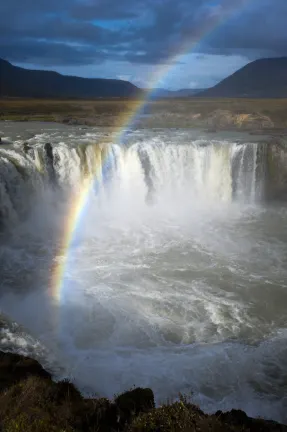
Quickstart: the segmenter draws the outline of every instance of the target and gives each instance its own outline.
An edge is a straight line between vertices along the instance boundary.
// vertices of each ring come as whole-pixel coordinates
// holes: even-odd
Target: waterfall
[[[262,178],[257,171],[258,153],[258,144],[252,143],[248,144],[241,144],[233,147],[232,164],[233,162],[233,190],[234,198],[241,201],[255,202],[256,200],[261,198],[261,191],[260,193]]]
[[[120,146],[116,144],[88,144],[71,147],[63,143],[52,145],[36,145],[32,147],[13,147],[0,149],[0,219],[2,224],[14,222],[24,217],[32,210],[35,203],[45,199],[51,191],[56,190],[68,195],[80,189],[84,178],[95,177],[94,189],[97,194],[110,192],[120,200],[123,196],[127,199],[142,201],[159,199],[161,196],[178,197],[184,200],[188,198],[210,201],[228,201],[235,200],[247,202],[253,202],[260,198],[262,190],[260,174],[258,167],[258,145],[253,143],[239,144],[228,142],[196,140],[188,144],[175,144],[152,141],[138,142],[128,146]]]

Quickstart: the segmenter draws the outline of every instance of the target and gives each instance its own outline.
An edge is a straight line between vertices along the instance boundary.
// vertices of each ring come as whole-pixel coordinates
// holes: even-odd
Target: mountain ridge
[[[64,75],[55,71],[28,69],[16,66],[5,60],[0,58],[0,96],[15,97],[53,97],[80,98],[125,97],[138,96],[150,93],[151,89],[144,89],[136,86],[128,81],[118,79],[96,78],[86,78],[73,75]],[[153,89],[151,99],[171,98],[180,97],[190,97],[206,89],[188,89],[170,90],[162,88]],[[47,90],[39,86],[49,79],[54,83],[54,89]],[[102,88],[92,88],[96,84],[102,85]],[[78,89],[74,84],[72,87],[71,81],[78,84]],[[58,89],[57,84],[61,82],[61,89]],[[26,87],[22,79],[26,77]],[[91,87],[83,90],[83,85]],[[109,85],[111,86],[110,91],[106,90]],[[33,88],[30,81],[33,77]],[[23,83],[19,89],[19,81]],[[65,83],[69,88],[65,88]],[[40,83],[36,81],[43,81]]]
[[[21,97],[74,98],[72,97],[85,99],[97,97],[130,97],[135,96],[142,91],[133,84],[127,81],[114,79],[98,78],[84,78],[75,76],[63,75],[54,71],[34,70],[26,69],[13,65],[7,61],[0,58],[0,97]]]
[[[287,57],[280,57],[276,58],[262,58],[249,63],[226,78],[221,81],[213,87],[197,94],[196,97],[216,98],[283,98],[287,97]]]
[[[86,78],[69,75],[63,75],[55,71],[31,70],[15,66],[6,60],[0,58],[0,97],[56,98],[76,98],[81,99],[129,97],[140,97],[151,92],[151,99],[179,98],[193,97],[206,98],[283,98],[287,97],[287,57],[279,57],[277,58],[267,58],[259,59],[249,63],[221,81],[213,87],[206,89],[189,89],[169,90],[162,88],[154,89],[152,93],[150,89],[142,89],[127,81],[115,79],[99,78]]]

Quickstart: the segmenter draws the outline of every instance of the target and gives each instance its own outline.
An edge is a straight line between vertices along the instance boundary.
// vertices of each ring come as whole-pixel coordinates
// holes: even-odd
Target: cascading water
[[[31,198],[45,196],[45,188],[50,188],[54,180],[59,187],[67,192],[80,190],[83,179],[87,177],[94,177],[99,186],[105,184],[107,176],[111,183],[117,182],[118,191],[129,190],[131,194],[135,188],[137,200],[151,197],[159,199],[165,194],[177,196],[186,194],[198,199],[230,201],[234,198],[243,201],[253,202],[260,197],[255,193],[259,181],[256,177],[257,159],[257,143],[239,145],[226,142],[214,142],[208,143],[198,140],[187,144],[166,144],[162,142],[146,142],[136,143],[126,147],[115,144],[92,144],[70,148],[63,144],[52,147],[42,146],[28,149],[0,149],[0,160],[1,166],[0,179],[1,219],[15,223],[16,217],[21,217],[32,207]]]
[[[0,329],[0,348],[19,351],[36,357],[58,377],[70,376],[83,391],[110,397],[135,385],[152,387],[158,401],[176,397],[179,392],[192,392],[193,401],[208,411],[242,408],[250,415],[271,418],[286,422],[286,345],[287,257],[286,207],[264,206],[265,146],[243,136],[235,139],[181,130],[133,131],[124,146],[109,142],[101,131],[49,126],[28,138],[26,145],[19,139],[0,148],[0,212],[2,225],[0,254],[1,268],[0,297],[5,326]],[[54,270],[64,261],[59,248],[69,215],[66,204],[82,190],[83,179],[91,179],[91,190],[69,250],[64,277],[59,287],[51,287]],[[11,321],[21,324],[25,330],[18,330]]]

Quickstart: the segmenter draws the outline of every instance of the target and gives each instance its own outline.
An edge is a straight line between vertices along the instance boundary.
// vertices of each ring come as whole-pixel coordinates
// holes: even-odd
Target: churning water
[[[14,125],[0,125],[8,143],[0,149],[0,210],[2,230],[1,265],[1,306],[3,324],[0,336],[0,348],[22,352],[36,357],[58,377],[70,376],[84,392],[110,396],[133,386],[151,386],[159,402],[176,397],[179,392],[192,393],[192,399],[207,411],[241,408],[248,413],[287,422],[287,350],[286,339],[287,265],[287,212],[285,207],[264,205],[264,147],[245,136],[210,136],[186,130],[143,130],[130,133],[124,146],[113,143],[101,130],[35,125],[23,132]],[[58,300],[51,295],[51,270],[63,259],[57,252],[65,222],[66,198],[80,190],[83,179],[94,171],[97,166],[97,172],[88,203],[70,250],[67,269]]]

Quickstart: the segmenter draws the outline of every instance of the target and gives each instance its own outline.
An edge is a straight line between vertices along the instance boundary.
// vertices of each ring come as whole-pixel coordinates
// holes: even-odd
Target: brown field
[[[81,124],[103,126],[114,126],[119,123],[121,118],[135,111],[141,101],[122,99],[73,100],[24,99],[10,98],[12,99],[0,99],[0,120],[29,121],[33,120],[62,122],[72,124]],[[223,99],[184,98],[180,99],[165,99],[146,103],[146,110],[151,116],[147,123],[153,127],[191,127],[207,125],[206,121],[211,114],[219,110],[227,111],[231,114],[242,115],[258,115],[267,116],[273,123],[275,128],[287,128],[287,99]]]

